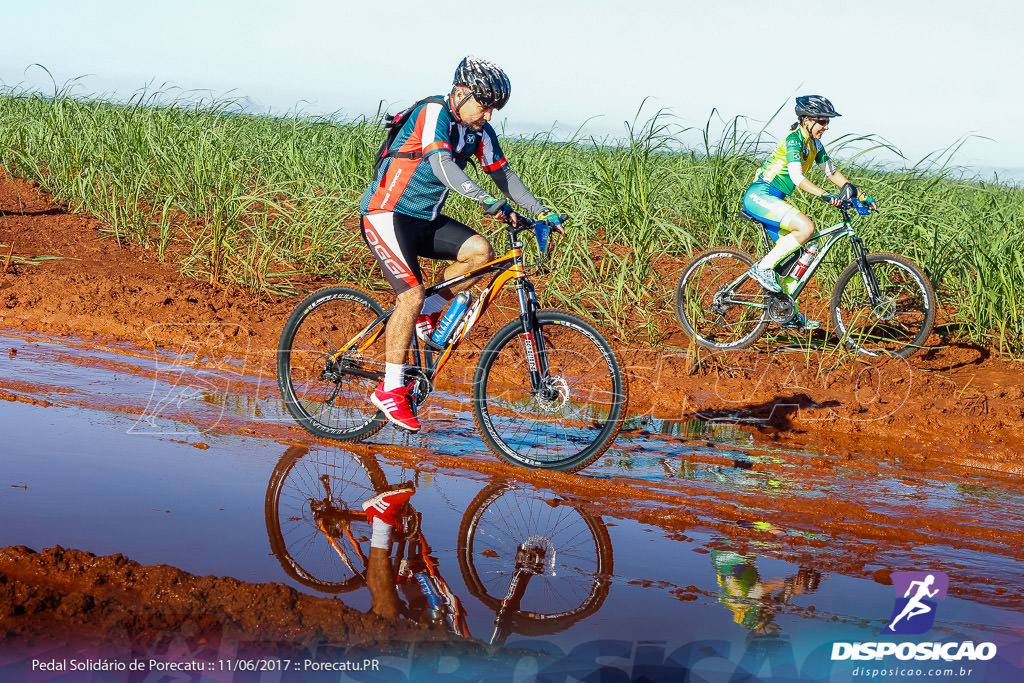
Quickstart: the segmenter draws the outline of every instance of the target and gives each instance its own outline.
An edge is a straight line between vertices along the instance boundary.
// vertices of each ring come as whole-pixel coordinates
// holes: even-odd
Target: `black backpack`
[[[374,167],[374,176],[378,171],[385,158],[397,158],[418,159],[422,157],[422,153],[418,151],[410,152],[393,152],[389,150],[407,120],[408,116],[420,106],[429,103],[436,103],[446,107],[447,103],[442,97],[432,96],[420,100],[400,113],[393,115],[385,114],[384,125],[387,133],[376,156]],[[473,150],[465,150],[457,156],[453,151],[453,158],[460,162],[464,162],[470,159],[473,154]]]

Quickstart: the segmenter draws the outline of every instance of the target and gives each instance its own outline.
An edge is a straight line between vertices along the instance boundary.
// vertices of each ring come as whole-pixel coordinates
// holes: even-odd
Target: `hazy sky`
[[[252,98],[259,108],[285,112],[297,106],[308,113],[374,114],[381,99],[394,110],[423,96],[447,91],[455,64],[468,52],[499,62],[511,77],[513,98],[497,119],[511,131],[571,130],[588,120],[590,133],[620,135],[646,96],[650,97],[644,117],[659,108],[670,109],[679,125],[703,127],[714,108],[726,119],[738,114],[750,117],[756,129],[785,103],[785,111],[768,129],[775,136],[788,128],[795,94],[824,94],[842,114],[824,141],[845,133],[875,133],[904,151],[913,162],[968,135],[989,137],[970,139],[955,160],[988,176],[994,169],[1024,181],[1024,143],[1019,126],[1024,119],[1024,89],[1019,71],[1024,61],[1024,2],[975,0],[803,2],[651,0],[636,2],[522,0],[515,2],[430,3],[401,0],[386,2],[269,2],[262,0],[178,0],[162,3],[121,0],[4,2],[5,35],[0,44],[0,81],[9,86],[51,89],[49,77],[32,63],[46,66],[59,84],[83,75],[75,92],[125,98],[140,87],[170,85]]]

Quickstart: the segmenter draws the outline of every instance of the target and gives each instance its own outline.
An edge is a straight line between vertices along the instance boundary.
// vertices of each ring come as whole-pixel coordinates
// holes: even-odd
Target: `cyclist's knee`
[[[797,213],[796,215],[789,217],[784,226],[802,243],[807,241],[814,232],[815,226],[813,222],[809,217],[802,213]]]
[[[464,242],[459,251],[458,260],[474,266],[480,265],[488,262],[494,259],[494,252],[489,242],[483,237],[479,235],[475,235]]]

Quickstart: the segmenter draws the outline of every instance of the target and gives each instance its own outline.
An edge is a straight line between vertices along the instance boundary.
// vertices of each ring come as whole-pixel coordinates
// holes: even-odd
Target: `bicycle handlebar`
[[[503,217],[507,227],[514,237],[523,232],[534,229],[538,223],[547,223],[547,221],[531,219],[515,211],[511,211]],[[562,223],[567,222],[570,218],[568,214],[559,214],[559,218]],[[516,225],[512,227],[512,216],[514,213],[516,217]]]
[[[544,225],[554,229],[554,225],[543,220],[534,220],[513,211],[511,211],[504,216],[506,227],[512,242],[516,241],[520,233],[529,231],[533,233],[537,239],[538,246],[541,252],[540,259],[535,265],[538,269],[543,268],[551,245],[547,241],[550,236],[550,231],[542,237],[537,231],[537,225]],[[560,220],[563,224],[569,220],[570,216],[566,214],[558,214]]]
[[[877,205],[873,207],[863,202],[859,199],[844,199],[840,198],[840,205],[836,207],[838,210],[852,209],[856,210],[860,215],[866,215],[871,212],[879,212]],[[832,205],[831,197],[826,194],[817,198],[823,202]]]

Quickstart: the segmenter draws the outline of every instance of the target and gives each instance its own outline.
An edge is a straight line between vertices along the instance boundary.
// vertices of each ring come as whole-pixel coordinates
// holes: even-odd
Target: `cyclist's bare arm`
[[[846,184],[848,180],[840,171],[836,170],[835,172],[828,176],[829,180],[837,186],[841,187]]]

